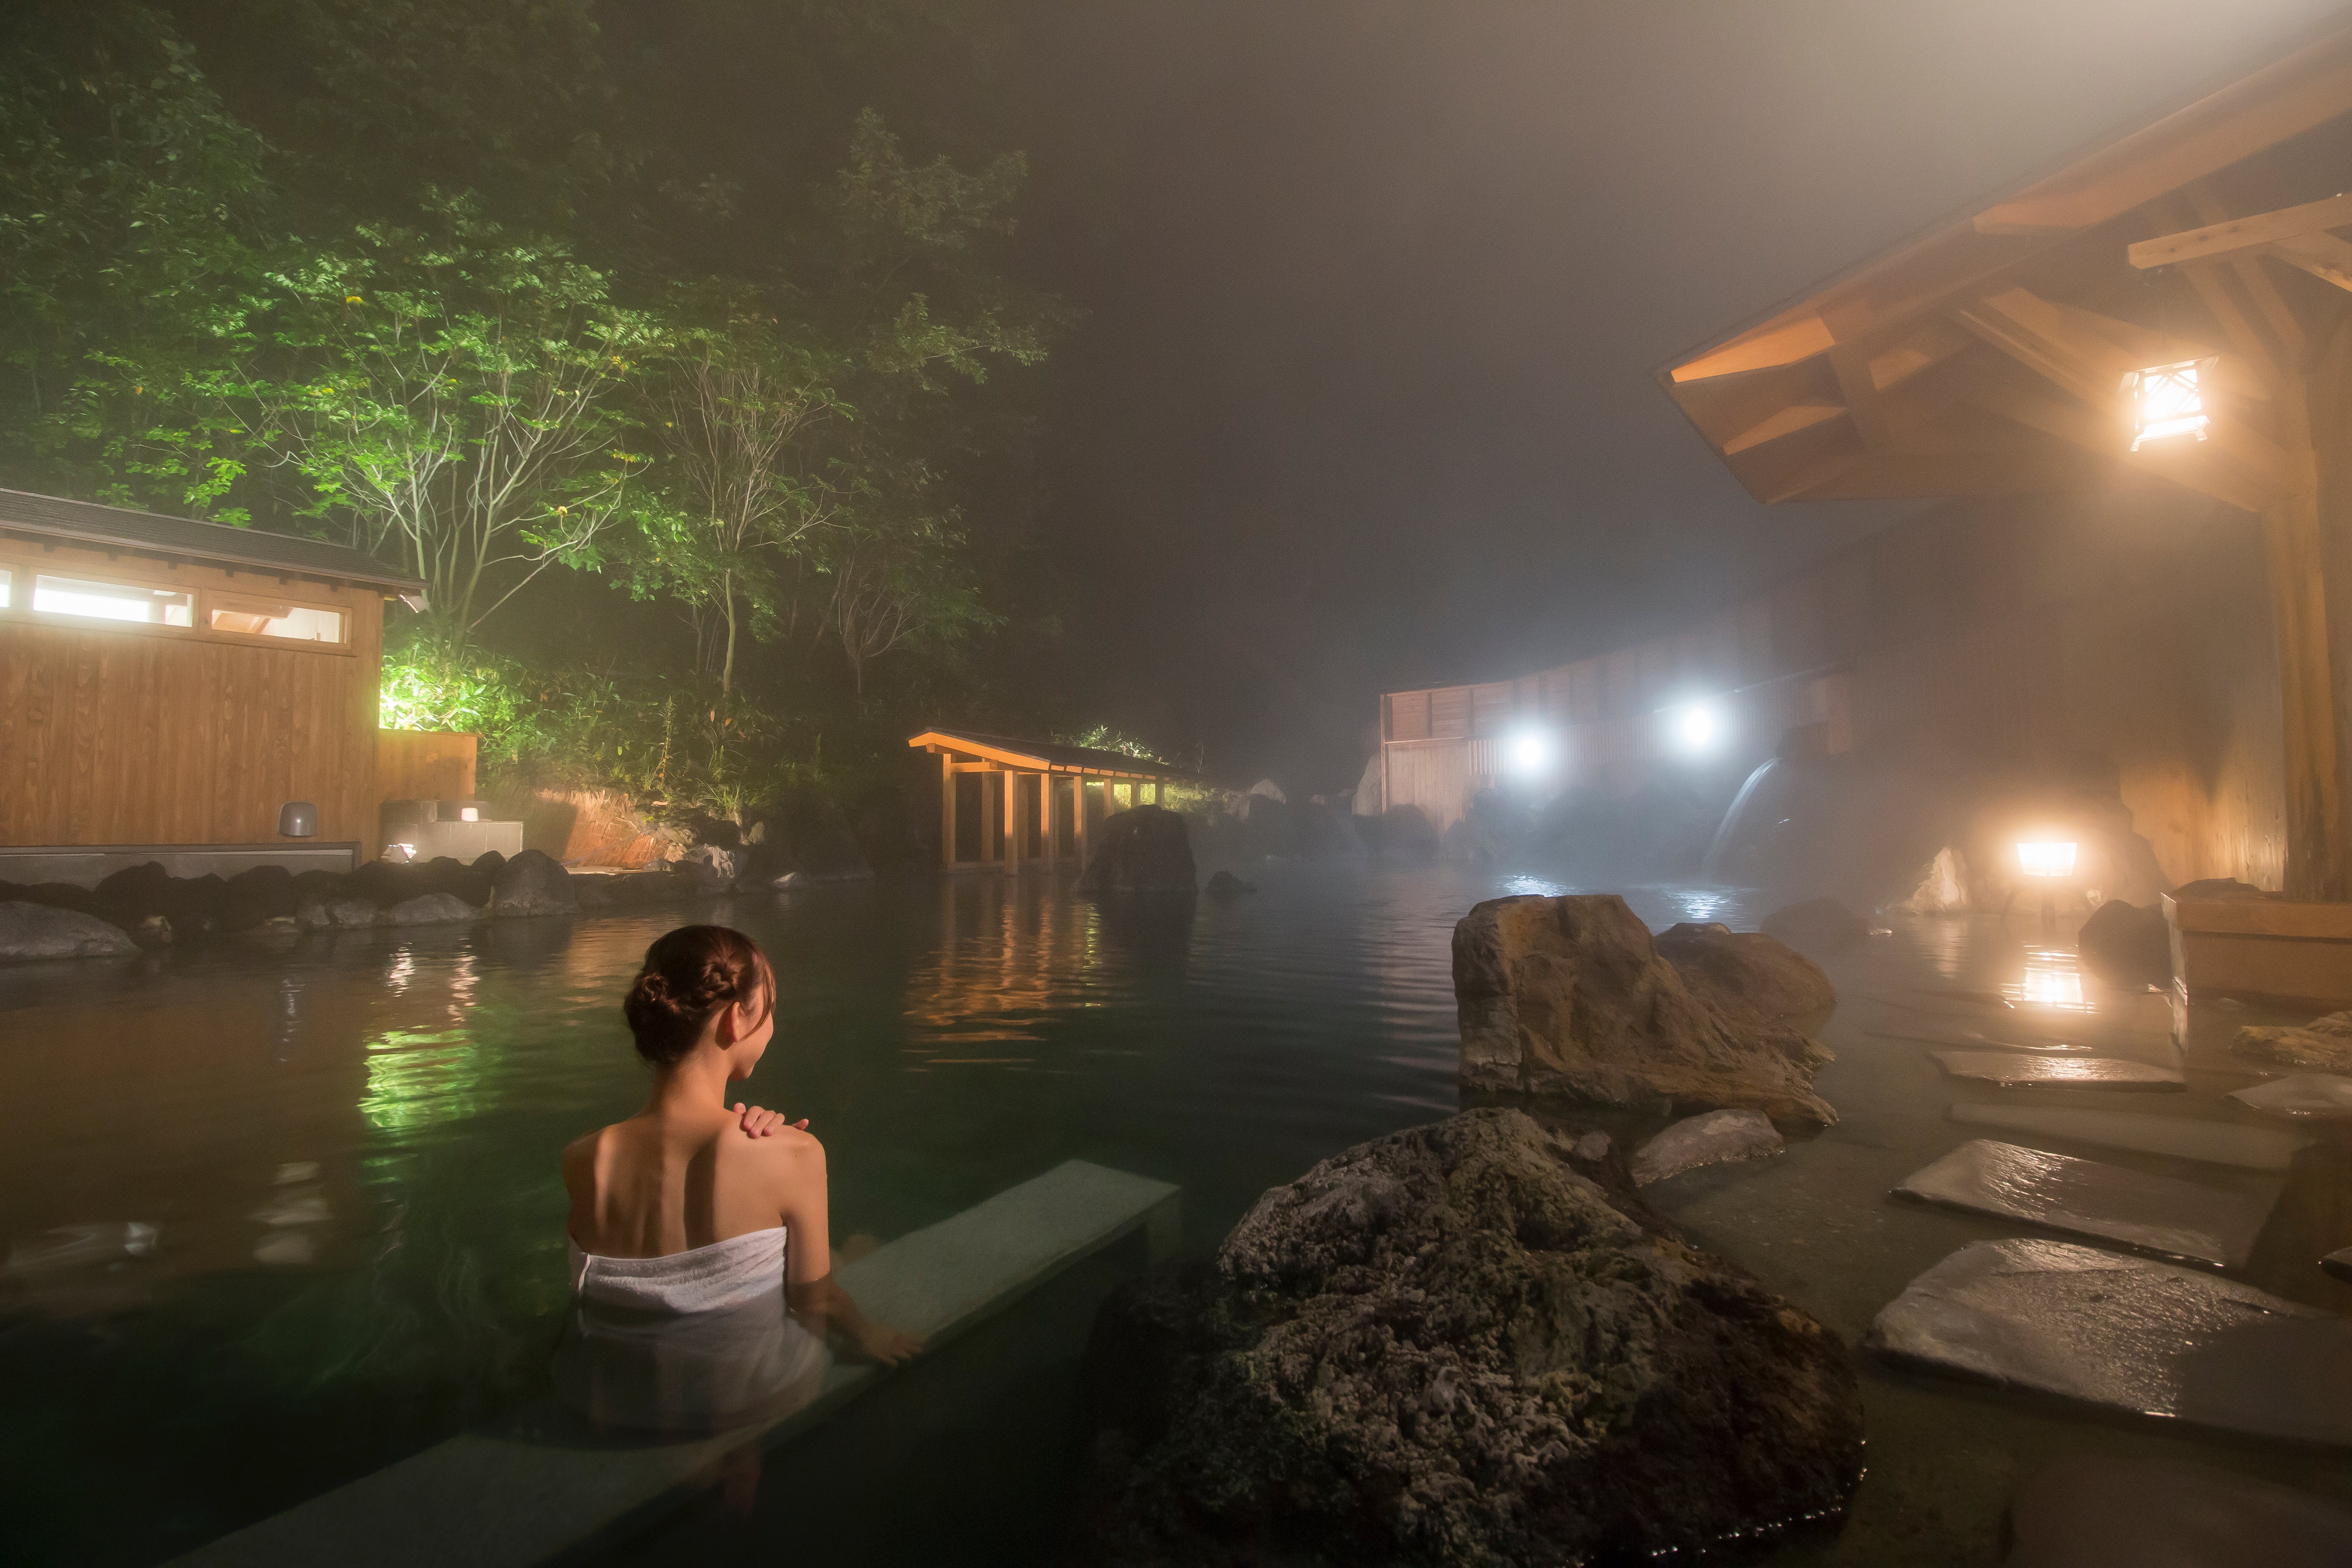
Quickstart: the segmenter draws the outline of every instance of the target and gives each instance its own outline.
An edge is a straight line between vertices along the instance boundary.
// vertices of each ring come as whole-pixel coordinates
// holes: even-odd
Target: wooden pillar
[[[2293,500],[2264,513],[2265,537],[2271,544],[2273,599],[2282,611],[2291,600],[2296,611],[2293,647],[2284,614],[2278,630],[2286,722],[2288,864],[2284,881],[2290,897],[2336,901],[2352,900],[2352,311],[2342,312],[2320,342],[2296,406],[2281,409],[2281,432],[2304,436],[2308,460],[2309,504],[2283,518]],[[2291,658],[2301,667],[2298,678],[2286,676]]]
[[[1082,772],[1074,778],[1073,808],[1074,844],[1076,862],[1082,870],[1087,861],[1089,844],[1087,784],[1088,779]]]
[[[1059,777],[1050,771],[1042,775],[1041,819],[1043,835],[1042,857],[1045,868],[1050,871],[1056,867],[1058,860],[1058,841],[1056,803]]]
[[[1019,825],[1020,773],[1008,770],[1002,773],[1003,784],[1001,791],[1003,834],[1003,868],[1009,871],[1017,869],[1022,859]]]
[[[941,836],[943,867],[952,868],[957,858],[956,827],[957,778],[952,753],[942,752],[940,755],[942,785]]]

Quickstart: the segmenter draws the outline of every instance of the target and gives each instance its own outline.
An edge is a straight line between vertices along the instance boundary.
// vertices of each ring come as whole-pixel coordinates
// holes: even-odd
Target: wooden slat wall
[[[30,844],[222,844],[275,842],[279,805],[305,798],[320,806],[321,839],[366,841],[373,837],[382,600],[364,591],[341,600],[353,620],[348,653],[39,623],[19,616],[0,618],[0,843]]]

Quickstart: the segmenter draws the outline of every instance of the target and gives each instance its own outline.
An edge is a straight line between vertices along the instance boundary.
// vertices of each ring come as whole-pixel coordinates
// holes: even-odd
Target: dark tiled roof
[[[948,742],[960,741],[1067,768],[1179,780],[1191,780],[1195,776],[1187,772],[1155,761],[1104,750],[934,727],[923,732]],[[923,735],[911,738],[919,742]]]
[[[362,584],[401,595],[421,593],[425,584],[395,572],[362,552],[320,541],[0,489],[0,528],[85,542],[151,551]]]

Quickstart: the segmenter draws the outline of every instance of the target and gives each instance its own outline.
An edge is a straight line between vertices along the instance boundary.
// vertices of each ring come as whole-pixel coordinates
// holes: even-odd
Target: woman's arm
[[[906,1360],[924,1347],[919,1338],[867,1320],[833,1277],[829,1234],[829,1194],[823,1147],[814,1137],[801,1134],[783,1140],[782,1184],[779,1195],[780,1216],[787,1230],[787,1304],[796,1318],[821,1339],[835,1329],[862,1356],[887,1364]]]

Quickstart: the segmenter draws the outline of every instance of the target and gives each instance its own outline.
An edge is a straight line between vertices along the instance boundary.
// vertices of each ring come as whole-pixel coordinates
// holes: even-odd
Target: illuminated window
[[[128,623],[194,627],[193,595],[144,585],[39,574],[34,577],[31,608],[37,613]]]
[[[2210,418],[2203,406],[2200,371],[2210,369],[2211,360],[2182,362],[2126,373],[2121,390],[2133,407],[2135,434],[2131,450],[2137,452],[2146,442],[2191,435],[2199,441],[2206,440]]]
[[[337,612],[307,607],[254,602],[209,603],[208,622],[214,630],[312,642],[339,643],[342,640],[342,616]]]

